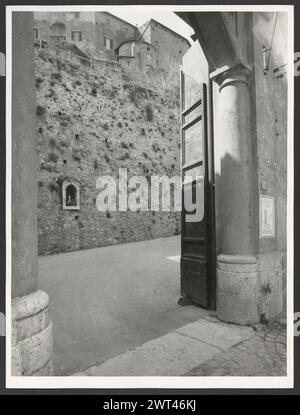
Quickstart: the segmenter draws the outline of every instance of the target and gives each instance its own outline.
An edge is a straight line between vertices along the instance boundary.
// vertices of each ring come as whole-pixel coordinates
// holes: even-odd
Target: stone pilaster
[[[31,12],[13,12],[12,23],[12,281],[11,285],[12,289],[12,336],[11,340],[12,348],[11,374],[15,376],[22,375],[52,375],[52,325],[48,315],[48,295],[38,289],[37,215],[36,142],[36,132],[35,121],[36,113],[34,63],[33,44],[33,17]]]

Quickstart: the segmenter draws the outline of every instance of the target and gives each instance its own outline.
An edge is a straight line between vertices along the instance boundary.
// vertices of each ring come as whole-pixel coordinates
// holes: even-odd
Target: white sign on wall
[[[275,197],[271,196],[260,195],[260,238],[270,238],[275,237],[275,207],[274,198]]]

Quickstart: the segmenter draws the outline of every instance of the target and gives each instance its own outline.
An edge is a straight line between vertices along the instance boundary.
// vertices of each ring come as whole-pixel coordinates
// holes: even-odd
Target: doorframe
[[[216,296],[217,292],[217,272],[216,268],[217,264],[216,257],[216,224],[215,217],[216,219],[215,204],[215,180],[214,157],[214,119],[213,96],[213,82],[210,78],[207,88],[208,92],[205,98],[207,100],[206,104],[207,118],[207,161],[207,171],[208,175],[207,180],[207,210],[209,213],[207,217],[207,237],[209,242],[208,259],[208,271],[210,274],[210,278],[208,278],[208,284],[207,288],[208,292],[208,308],[212,310],[216,310],[217,304]]]
[[[201,306],[215,312],[217,303],[216,296],[217,296],[216,243],[216,227],[215,220],[216,216],[215,207],[215,181],[214,158],[214,131],[213,127],[214,123],[213,102],[213,81],[209,79],[209,84],[203,83],[203,106],[205,113],[201,116],[205,123],[203,128],[206,133],[205,154],[206,163],[205,164],[205,178],[204,197],[208,200],[204,200],[204,210],[206,217],[207,257],[207,307]],[[183,71],[181,66],[180,87],[181,96],[180,109],[181,133],[181,145],[183,146],[182,136],[183,126],[183,100],[184,92]],[[183,237],[184,209],[181,210],[181,256],[183,249]],[[181,176],[183,180],[183,160],[182,156],[184,150],[182,146],[181,151]],[[184,201],[183,186],[182,182],[182,201]]]

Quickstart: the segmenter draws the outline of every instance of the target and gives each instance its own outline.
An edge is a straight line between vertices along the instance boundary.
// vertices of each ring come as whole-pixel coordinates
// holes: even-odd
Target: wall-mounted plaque
[[[270,196],[260,195],[260,238],[271,238],[275,237],[275,208],[274,197]]]

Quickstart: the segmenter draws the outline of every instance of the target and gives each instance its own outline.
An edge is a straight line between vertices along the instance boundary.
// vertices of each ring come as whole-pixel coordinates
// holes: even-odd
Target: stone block
[[[253,324],[259,322],[260,318],[258,310],[259,299],[258,288],[258,282],[256,258],[249,256],[233,256],[219,255],[217,263],[217,315],[222,321],[240,324]]]
[[[51,360],[53,355],[52,334],[52,322],[47,328],[31,337],[27,338],[19,343],[21,360],[22,362],[22,374],[27,376],[32,374],[42,368]]]
[[[18,339],[20,341],[27,338],[32,336],[37,333],[43,330],[48,326],[50,322],[49,317],[48,308],[44,309],[44,310],[33,316],[26,318],[17,321],[17,325]]]
[[[22,297],[18,297],[12,300],[12,360],[11,365],[12,375],[16,376],[23,375],[32,375],[43,376],[53,374],[53,366],[52,362],[53,356],[52,331],[52,324],[49,318],[48,311],[48,304],[49,300],[48,295],[44,292],[39,290],[31,294]]]
[[[12,300],[12,319],[18,320],[32,316],[37,314],[41,311],[48,307],[49,299],[48,295],[42,290],[37,290],[37,291],[28,295],[22,297],[18,297]]]

